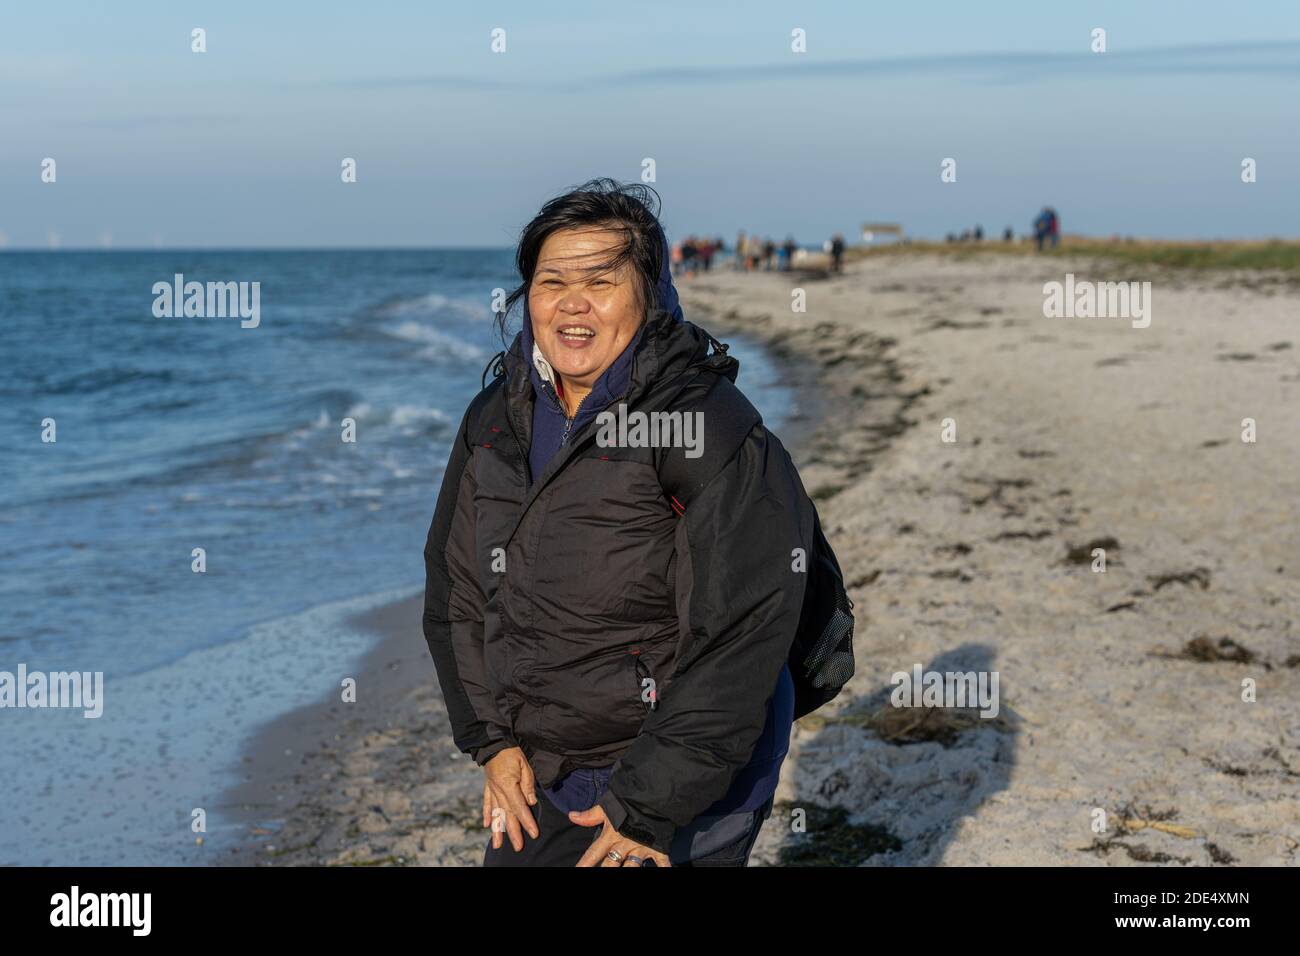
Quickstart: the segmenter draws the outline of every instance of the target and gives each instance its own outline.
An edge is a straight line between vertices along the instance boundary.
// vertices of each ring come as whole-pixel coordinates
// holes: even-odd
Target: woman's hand
[[[653,859],[656,866],[665,867],[671,866],[668,856],[624,837],[610,824],[604,810],[598,804],[584,811],[569,812],[570,821],[582,826],[603,825],[603,830],[576,865],[580,867],[594,867],[643,866],[646,860]],[[618,861],[608,858],[611,850],[617,854]]]
[[[492,847],[499,850],[503,842],[502,831],[508,833],[513,849],[517,852],[524,848],[523,830],[536,840],[540,832],[529,808],[538,801],[534,791],[535,778],[523,752],[519,747],[505,748],[490,759],[483,767],[486,776],[483,799],[483,827],[492,829]]]

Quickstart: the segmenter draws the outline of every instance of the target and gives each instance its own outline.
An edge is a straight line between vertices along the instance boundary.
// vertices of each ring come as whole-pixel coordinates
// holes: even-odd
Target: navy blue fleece
[[[538,480],[546,465],[562,445],[567,421],[567,416],[550,384],[543,381],[536,367],[531,360],[533,345],[529,317],[525,309],[522,345],[529,360],[530,373],[535,399],[532,420],[532,442],[529,451],[530,482]],[[629,344],[594,384],[591,392],[582,401],[569,429],[569,435],[575,435],[602,410],[625,394],[628,387],[635,348],[641,337],[639,330]]]

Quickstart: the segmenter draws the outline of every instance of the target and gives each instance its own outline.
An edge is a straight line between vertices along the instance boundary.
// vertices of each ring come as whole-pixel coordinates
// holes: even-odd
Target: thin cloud
[[[732,65],[664,67],[604,74],[550,83],[533,78],[521,81],[442,75],[347,80],[337,85],[355,88],[405,88],[456,91],[539,89],[573,92],[600,87],[754,82],[774,79],[786,83],[803,78],[928,75],[957,76],[1007,83],[1042,81],[1067,75],[1170,75],[1193,74],[1300,75],[1300,40],[1288,40],[1180,46],[1137,50],[1111,50],[1101,55],[1090,52],[1006,52],[823,61],[804,56],[792,56],[776,63]]]
[[[1094,54],[1090,51],[986,53],[823,61],[794,56],[778,64],[655,69],[614,74],[599,79],[604,84],[664,84],[710,82],[748,82],[775,78],[785,82],[802,77],[921,75],[966,76],[1007,81],[1040,81],[1064,74],[1199,74],[1203,73],[1300,74],[1300,41],[1264,41],[1260,42],[1170,47]]]

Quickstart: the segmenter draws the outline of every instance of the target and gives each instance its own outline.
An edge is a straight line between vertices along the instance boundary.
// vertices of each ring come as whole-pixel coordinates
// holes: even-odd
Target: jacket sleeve
[[[423,629],[434,663],[457,747],[472,757],[480,766],[502,749],[516,745],[505,720],[500,716],[489,688],[483,656],[485,596],[479,583],[474,504],[474,475],[467,429],[470,415],[468,410],[453,443],[424,550],[426,577]]]
[[[686,627],[674,672],[629,751],[616,764],[599,804],[622,835],[667,854],[677,827],[687,824],[726,794],[736,774],[747,764],[766,724],[766,710],[797,630],[807,575],[796,570],[795,548],[809,548],[810,505],[791,459],[776,438],[760,425],[754,427],[728,462],[689,503],[678,525],[678,599]]]

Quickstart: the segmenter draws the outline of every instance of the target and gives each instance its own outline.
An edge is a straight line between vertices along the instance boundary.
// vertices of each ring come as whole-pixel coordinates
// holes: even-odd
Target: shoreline
[[[233,842],[212,865],[254,865],[287,849],[276,838],[287,808],[296,814],[299,825],[309,826],[312,790],[333,782],[340,753],[356,741],[391,728],[396,705],[427,681],[437,680],[420,628],[422,595],[414,595],[351,617],[348,625],[378,638],[356,667],[357,702],[345,706],[337,694],[286,712],[260,728],[242,749],[239,770],[245,779],[225,790],[219,803],[230,829],[244,831],[257,840],[230,838],[222,842]],[[414,644],[408,636],[412,619],[420,643]]]

